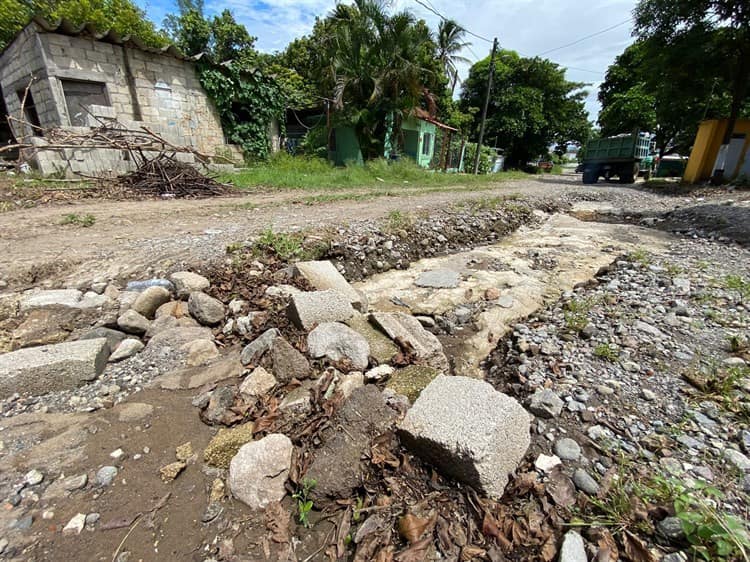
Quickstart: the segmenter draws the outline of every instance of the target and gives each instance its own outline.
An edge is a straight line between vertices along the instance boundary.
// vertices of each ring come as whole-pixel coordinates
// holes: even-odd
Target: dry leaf
[[[503,549],[509,550],[512,546],[512,544],[506,537],[500,529],[493,517],[489,513],[485,512],[482,527],[482,532],[485,536],[489,536],[497,539]]]
[[[409,543],[415,543],[428,531],[432,531],[435,525],[437,518],[436,514],[428,518],[422,518],[418,517],[413,514],[408,514],[401,517],[398,524],[399,532]]]
[[[545,542],[542,547],[540,551],[540,555],[545,562],[551,562],[555,557],[558,551],[556,541],[554,535],[550,535]]]
[[[657,562],[655,557],[649,550],[645,544],[637,537],[628,531],[625,531],[622,538],[625,555],[631,562]]]
[[[576,501],[576,493],[575,486],[570,478],[558,470],[551,472],[549,479],[549,483],[546,488],[547,492],[557,505],[563,507],[570,507],[574,505]]]
[[[619,549],[615,540],[610,531],[605,528],[595,528],[590,530],[589,535],[590,539],[597,542],[598,550],[595,560],[595,562],[616,562],[619,558]]]
[[[469,562],[478,558],[483,558],[486,554],[485,550],[476,546],[469,545],[463,548],[461,552],[460,560],[463,562]]]
[[[347,548],[346,540],[351,528],[351,508],[347,508],[343,513],[337,529],[336,555],[339,559],[345,556]]]
[[[265,512],[266,527],[270,534],[271,540],[276,543],[288,543],[290,539],[289,526],[290,514],[279,502],[275,502],[268,505]]]
[[[427,552],[432,544],[432,536],[429,535],[414,543],[407,549],[397,554],[395,558],[395,562],[423,562],[427,557]]]

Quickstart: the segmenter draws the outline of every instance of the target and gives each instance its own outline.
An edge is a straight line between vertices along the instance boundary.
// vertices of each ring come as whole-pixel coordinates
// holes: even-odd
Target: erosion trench
[[[511,234],[501,223],[491,229],[496,242],[452,252],[450,236],[440,243],[449,253],[408,263],[397,260],[425,249],[424,231],[453,228],[450,218],[409,238],[400,233],[376,244],[371,233],[353,237],[378,251],[331,252],[332,263],[359,281],[349,285],[328,261],[290,267],[276,256],[237,255],[209,278],[179,272],[149,289],[107,286],[84,293],[32,291],[5,301],[18,315],[11,338],[22,352],[40,345],[91,338],[114,351],[105,369],[74,386],[35,396],[19,392],[2,398],[0,429],[0,560],[184,561],[318,560],[389,561],[450,560],[683,561],[693,550],[671,502],[687,489],[665,478],[659,488],[640,489],[635,475],[664,473],[686,482],[711,482],[723,491],[721,525],[746,515],[750,461],[741,451],[750,448],[747,359],[748,308],[733,290],[715,281],[731,272],[750,279],[748,251],[714,242],[698,244],[654,229],[595,220],[605,207],[583,203],[566,214],[537,212]],[[427,428],[458,422],[457,435],[423,449],[402,424],[431,384],[445,384],[441,373],[489,381],[461,396],[431,396],[419,415],[443,417]],[[736,371],[719,401],[709,374],[696,373],[701,393],[676,375],[704,355]],[[511,475],[503,496],[485,477],[482,466],[504,439],[508,451],[522,450],[500,480]],[[475,409],[513,417],[504,432],[464,424]],[[728,534],[732,555],[713,559],[743,559],[745,530]],[[93,334],[71,324],[90,321],[94,312],[110,319]],[[451,456],[450,438],[457,440],[459,469],[441,461]],[[462,244],[477,243],[468,232],[475,216],[464,220]],[[404,313],[418,325],[387,313]]]

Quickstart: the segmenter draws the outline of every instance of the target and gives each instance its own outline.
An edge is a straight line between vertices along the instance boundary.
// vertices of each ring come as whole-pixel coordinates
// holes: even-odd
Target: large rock
[[[178,298],[188,298],[192,292],[200,292],[204,291],[210,287],[210,283],[208,279],[198,274],[191,272],[183,271],[174,273],[169,277],[175,288]]]
[[[238,353],[232,353],[220,357],[208,365],[195,367],[182,368],[160,377],[154,381],[155,385],[163,389],[171,390],[182,389],[192,389],[219,382],[228,379],[237,377],[243,372],[243,367],[240,362]]]
[[[204,339],[213,340],[213,335],[210,329],[205,327],[177,327],[164,330],[153,336],[149,341],[147,345],[147,350],[154,356],[163,355],[168,352],[177,352],[182,355],[187,356],[185,345],[199,339]]]
[[[36,291],[27,293],[19,303],[19,309],[21,313],[33,310],[33,309],[55,307],[80,308],[80,302],[83,296],[82,292],[76,289],[59,289],[57,290],[52,290]]]
[[[225,314],[225,308],[222,302],[201,292],[192,292],[189,297],[188,302],[188,308],[192,316],[199,322],[204,325],[212,326],[220,323],[224,320]]]
[[[307,359],[296,349],[282,337],[278,337],[273,340],[270,350],[271,363],[273,373],[279,382],[286,384],[294,378],[303,379],[309,376],[312,372],[311,367]]]
[[[354,308],[360,312],[367,312],[368,306],[367,300],[365,295],[353,288],[343,276],[330,261],[308,261],[295,263],[295,274],[304,278],[317,290],[322,291],[331,289],[337,291],[347,298]]]
[[[326,291],[304,292],[292,296],[287,310],[289,317],[296,326],[309,331],[319,323],[345,321],[354,316],[354,310],[348,299],[336,290],[327,290]]]
[[[389,430],[395,421],[397,414],[386,403],[382,393],[373,385],[368,385],[355,389],[337,414],[331,428],[324,433],[324,445],[315,452],[315,458],[304,477],[316,480],[316,485],[312,492],[315,498],[350,498],[353,490],[362,484],[362,456],[369,451],[372,438]],[[347,431],[335,429],[343,426]]]
[[[530,444],[530,416],[516,400],[495,390],[490,384],[475,379],[440,375],[424,389],[399,426],[399,434],[404,444],[416,454],[439,469],[445,474],[474,487],[493,499],[498,499],[502,496],[510,474],[516,470]]]
[[[138,296],[130,308],[148,319],[153,319],[158,308],[171,300],[171,293],[165,288],[157,286],[153,286],[146,289],[138,295]]]
[[[239,387],[240,395],[244,398],[251,400],[264,395],[274,388],[277,383],[276,378],[262,367],[257,367],[243,380]]]
[[[264,354],[270,349],[275,339],[280,336],[280,332],[275,328],[271,328],[262,334],[245,347],[242,351],[240,358],[243,365],[258,365]]]
[[[110,353],[114,352],[121,342],[129,336],[121,331],[103,327],[99,327],[91,330],[80,337],[79,339],[83,340],[87,339],[106,338],[109,347]]]
[[[435,335],[427,331],[415,317],[401,313],[373,313],[370,317],[372,321],[384,331],[393,341],[398,341],[412,347],[418,360],[446,373],[449,369],[448,360],[444,353],[442,345]]]
[[[132,309],[129,309],[117,319],[117,324],[120,329],[125,332],[131,334],[141,335],[146,333],[150,326],[150,321],[145,317]]]
[[[4,398],[16,393],[39,395],[55,391],[72,389],[94,379],[104,370],[109,354],[109,348],[106,338],[97,338],[24,349],[0,355],[0,398]]]
[[[419,396],[424,389],[438,376],[443,373],[433,368],[425,365],[410,365],[404,368],[396,370],[390,377],[386,384],[386,388],[391,389],[395,394],[406,396],[412,404]]]
[[[346,322],[347,325],[362,336],[368,342],[370,349],[370,356],[379,364],[385,364],[390,362],[396,354],[400,351],[398,346],[387,336],[370,323],[366,315],[360,314],[356,314]]]
[[[80,313],[78,309],[66,307],[32,309],[25,319],[12,333],[13,347],[19,348],[63,342],[76,327],[78,317]]]
[[[140,340],[133,338],[129,338],[122,341],[113,353],[109,357],[109,362],[118,362],[133,356],[142,350],[145,346]]]
[[[361,335],[344,324],[334,322],[319,324],[307,337],[308,351],[312,357],[317,358],[326,357],[332,361],[339,362],[345,361],[355,370],[364,370],[368,366],[370,350],[369,344]]]
[[[281,434],[270,434],[262,439],[243,445],[232,459],[230,463],[229,474],[229,487],[233,495],[253,509],[263,509],[270,503],[280,501],[286,494],[285,485],[291,465],[293,446],[289,438]]]
[[[460,279],[460,274],[456,271],[445,269],[426,271],[421,274],[419,278],[415,280],[414,284],[419,287],[430,288],[454,288],[458,286]]]

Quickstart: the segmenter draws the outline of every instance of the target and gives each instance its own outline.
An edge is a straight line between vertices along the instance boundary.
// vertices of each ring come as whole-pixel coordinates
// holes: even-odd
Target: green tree
[[[548,148],[552,143],[584,142],[589,134],[590,128],[583,101],[587,94],[582,89],[585,84],[567,81],[563,68],[546,59],[521,57],[514,51],[500,50],[495,61],[495,79],[487,115],[486,136],[489,145],[496,142],[498,147],[505,150],[507,166],[523,166],[528,161],[548,153]],[[461,104],[464,109],[481,107],[485,94],[490,62],[488,57],[472,66],[462,91]],[[479,127],[479,117],[475,114],[473,131],[476,135]]]
[[[458,78],[457,64],[471,62],[466,58],[458,54],[464,49],[471,46],[471,42],[465,41],[466,31],[454,20],[446,19],[440,21],[437,34],[437,56],[444,68],[451,85],[450,91],[452,97]]]
[[[146,44],[153,46],[163,46],[166,42],[166,36],[157,30],[152,22],[147,19],[144,12],[130,0],[0,0],[0,49],[4,48],[23,27],[27,25],[33,16],[40,16],[52,22],[65,18],[77,25],[88,23],[93,25],[99,31],[113,30],[122,35],[134,35]]]
[[[723,55],[721,63],[713,66],[708,76],[719,80],[727,79],[731,100],[728,117],[729,122],[722,144],[715,174],[713,180],[718,183],[722,180],[724,172],[724,161],[735,123],[746,103],[750,78],[750,12],[747,2],[734,0],[651,0],[640,0],[634,12],[636,25],[634,30],[640,39],[652,39],[665,47],[676,45],[689,34],[712,32],[712,42]]]

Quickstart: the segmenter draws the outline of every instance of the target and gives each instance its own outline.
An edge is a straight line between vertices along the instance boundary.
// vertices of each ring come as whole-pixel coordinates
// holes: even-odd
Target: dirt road
[[[341,200],[330,202],[313,202],[316,193],[296,191],[263,193],[206,200],[124,201],[82,201],[70,204],[55,204],[0,214],[0,280],[4,280],[9,289],[36,286],[76,285],[98,279],[122,279],[128,276],[157,275],[173,268],[202,263],[222,256],[227,245],[249,239],[266,228],[284,231],[383,217],[392,211],[431,211],[466,199],[504,196],[515,194],[531,197],[547,197],[567,201],[585,200],[608,201],[621,208],[659,213],[683,206],[690,202],[690,197],[662,196],[630,186],[607,185],[583,186],[578,176],[568,175],[509,181],[477,190],[460,186],[445,191],[425,193],[414,187],[405,187],[401,194],[394,196],[392,190],[367,200]],[[95,225],[88,227],[60,224],[64,216],[71,213],[95,216]],[[337,197],[351,195],[353,199],[369,192],[348,190],[336,193]]]

